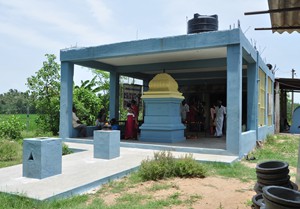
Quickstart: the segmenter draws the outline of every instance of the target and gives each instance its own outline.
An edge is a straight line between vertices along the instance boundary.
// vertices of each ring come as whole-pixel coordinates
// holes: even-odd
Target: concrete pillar
[[[61,62],[61,79],[60,100],[60,121],[59,134],[60,138],[67,138],[71,136],[73,127],[72,126],[72,116],[73,94],[73,82],[74,68],[74,64],[67,62]]]
[[[227,151],[231,152],[231,153],[239,155],[239,148],[241,136],[242,124],[241,126],[242,120],[241,122],[242,110],[242,53],[241,46],[237,44],[238,45],[229,45],[227,48],[227,108],[227,122],[226,141],[226,145]]]
[[[94,158],[107,159],[112,159],[120,156],[120,131],[118,130],[101,130],[97,131],[94,131]]]
[[[23,175],[24,177],[41,179],[55,175],[61,174],[62,170],[62,143],[61,139],[47,138],[33,138],[29,139],[24,139],[23,144]]]
[[[110,116],[109,114],[110,119],[114,118],[118,119],[119,117],[119,77],[120,77],[118,73],[114,72],[110,72],[110,96],[109,100],[110,100],[109,106]]]

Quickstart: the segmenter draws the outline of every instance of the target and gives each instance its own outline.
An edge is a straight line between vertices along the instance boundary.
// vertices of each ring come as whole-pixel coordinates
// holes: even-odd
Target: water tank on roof
[[[211,31],[217,31],[218,29],[218,16],[216,15],[210,15],[212,16],[204,15],[199,15],[197,12],[195,15],[194,13],[194,18],[189,20],[188,23],[188,28],[187,32],[188,34],[204,32]]]

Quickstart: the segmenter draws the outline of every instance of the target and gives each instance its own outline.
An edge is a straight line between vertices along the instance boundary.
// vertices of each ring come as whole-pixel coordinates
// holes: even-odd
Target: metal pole
[[[27,117],[26,124],[27,132],[29,132],[29,106],[27,106]]]
[[[292,118],[294,110],[294,92],[292,89],[292,98],[291,111],[291,118]],[[294,79],[295,70],[293,68],[292,71],[292,79]]]

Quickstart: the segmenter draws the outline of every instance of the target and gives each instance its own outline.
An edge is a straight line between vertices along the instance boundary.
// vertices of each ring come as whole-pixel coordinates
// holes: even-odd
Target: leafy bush
[[[18,160],[16,159],[20,158],[21,152],[21,146],[18,142],[14,141],[4,140],[0,140],[0,161],[7,161]]]
[[[192,158],[192,155],[186,155],[185,157],[175,160],[174,170],[175,174],[175,176],[180,177],[195,177],[204,178],[206,173],[206,169],[200,163],[196,161]]]
[[[69,149],[68,145],[67,145],[63,143],[62,150],[62,155],[65,155],[73,153],[74,152],[70,149]]]
[[[2,138],[19,139],[21,138],[21,133],[25,128],[25,124],[21,123],[19,117],[13,115],[6,120],[1,122],[0,125],[0,137]]]
[[[139,174],[143,180],[155,180],[164,179],[172,177],[205,177],[206,172],[203,166],[194,160],[191,155],[183,157],[184,158],[175,159],[170,152],[162,152],[154,153],[154,159],[152,160],[149,159],[142,161],[139,171],[138,170]]]

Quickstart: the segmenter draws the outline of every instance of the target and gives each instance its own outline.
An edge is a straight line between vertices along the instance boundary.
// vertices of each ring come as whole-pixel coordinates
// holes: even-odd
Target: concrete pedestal
[[[62,174],[62,143],[61,139],[47,138],[30,138],[28,139],[24,139],[23,144],[23,175],[24,177],[41,179],[55,175]]]
[[[101,130],[97,131],[94,131],[94,158],[107,159],[112,159],[120,156],[120,131],[118,130]]]
[[[141,133],[139,140],[147,142],[155,142],[170,143],[184,141],[186,140],[184,134],[185,126],[181,122],[180,110],[180,106],[182,99],[174,98],[144,98],[145,106],[145,113],[144,122],[142,126],[140,127]]]

